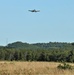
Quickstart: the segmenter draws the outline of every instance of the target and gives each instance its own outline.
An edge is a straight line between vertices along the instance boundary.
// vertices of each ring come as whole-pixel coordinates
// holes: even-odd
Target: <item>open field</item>
[[[7,62],[9,61],[0,61],[0,75],[74,75],[74,70],[63,70],[57,69],[57,67],[59,64],[60,63],[50,62],[21,62],[17,61],[19,62],[14,61],[10,62],[12,61]],[[74,64],[70,64],[73,66],[74,66]]]

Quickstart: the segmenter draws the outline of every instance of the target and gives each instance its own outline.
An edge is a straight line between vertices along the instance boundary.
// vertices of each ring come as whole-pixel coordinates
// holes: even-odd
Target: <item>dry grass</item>
[[[14,61],[10,62],[4,61],[0,61],[0,75],[74,75],[74,70],[63,70],[57,69],[57,67],[59,64],[60,63],[50,62],[21,62],[17,61],[19,62]],[[74,66],[74,64],[69,63],[73,66]]]

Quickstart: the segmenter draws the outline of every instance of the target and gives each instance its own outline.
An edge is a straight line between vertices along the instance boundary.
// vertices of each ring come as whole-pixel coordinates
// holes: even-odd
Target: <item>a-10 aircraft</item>
[[[36,9],[32,10],[28,10],[28,11],[33,12],[40,12],[40,10],[34,10]]]

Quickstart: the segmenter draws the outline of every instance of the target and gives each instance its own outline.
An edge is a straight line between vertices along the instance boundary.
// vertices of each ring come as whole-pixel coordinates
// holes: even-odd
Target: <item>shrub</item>
[[[60,69],[73,69],[73,66],[70,65],[66,63],[62,63],[64,64],[59,64],[58,67]]]

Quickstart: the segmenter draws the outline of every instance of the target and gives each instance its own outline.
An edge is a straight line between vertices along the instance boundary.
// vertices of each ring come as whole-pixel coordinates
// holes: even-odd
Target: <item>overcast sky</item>
[[[6,44],[14,42],[19,41],[30,43],[48,42],[74,42],[74,0],[0,0],[0,45],[6,45]],[[28,11],[28,10],[32,9],[40,10],[40,12],[34,13]]]

